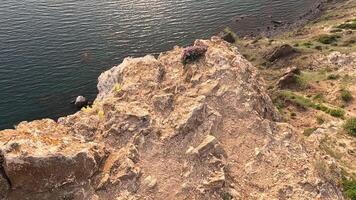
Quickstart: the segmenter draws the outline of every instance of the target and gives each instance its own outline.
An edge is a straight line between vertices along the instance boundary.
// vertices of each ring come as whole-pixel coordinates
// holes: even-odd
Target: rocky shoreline
[[[243,27],[252,20],[259,20],[249,16],[237,16],[230,22],[228,26],[240,37],[254,38],[255,37],[270,37],[278,35],[302,27],[308,23],[316,19],[321,16],[324,11],[332,8],[337,2],[333,1],[321,0],[317,0],[313,6],[296,20],[293,22],[287,22],[282,19],[276,19],[272,16],[270,16],[270,23],[265,25],[265,27],[258,28],[254,31],[244,31],[242,27]]]

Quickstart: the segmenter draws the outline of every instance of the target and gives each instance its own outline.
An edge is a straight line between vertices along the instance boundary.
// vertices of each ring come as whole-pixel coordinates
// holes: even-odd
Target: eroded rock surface
[[[343,199],[341,193],[333,179],[322,176],[314,161],[319,159],[319,154],[303,144],[291,125],[279,123],[279,115],[263,87],[263,83],[257,75],[252,65],[240,55],[236,48],[214,36],[211,40],[197,40],[194,45],[207,47],[205,55],[183,66],[181,59],[183,48],[177,47],[170,51],[161,54],[156,58],[152,56],[125,59],[121,65],[114,67],[100,76],[98,85],[99,93],[92,107],[83,109],[74,115],[61,118],[56,122],[49,120],[44,120],[21,124],[14,130],[7,130],[0,132],[1,151],[4,155],[3,167],[11,186],[7,199],[21,199],[16,194],[22,194],[28,199],[161,199],[314,199]]]

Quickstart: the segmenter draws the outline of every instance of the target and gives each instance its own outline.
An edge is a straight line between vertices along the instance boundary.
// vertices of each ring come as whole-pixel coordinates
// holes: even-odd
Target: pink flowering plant
[[[207,46],[190,46],[186,48],[183,51],[181,60],[184,65],[190,62],[192,62],[203,56],[206,52],[208,48]]]

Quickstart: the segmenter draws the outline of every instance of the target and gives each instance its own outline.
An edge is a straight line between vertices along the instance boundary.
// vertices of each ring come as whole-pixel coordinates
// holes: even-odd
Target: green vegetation
[[[339,77],[339,75],[335,74],[331,74],[327,76],[327,79],[330,80],[337,80]]]
[[[315,131],[318,129],[315,127],[313,128],[308,128],[304,130],[303,135],[308,137],[309,136]]]
[[[336,42],[337,42],[337,38],[338,38],[340,37],[336,35],[332,35],[322,34],[321,36],[320,34],[316,40],[321,43],[324,44],[332,44]]]
[[[339,25],[338,27],[337,25],[337,28],[342,29],[347,29],[356,30],[356,22],[355,20],[351,20],[353,21],[345,23]]]
[[[236,34],[231,28],[227,27],[223,30],[224,33],[229,34],[237,41],[238,40],[238,36]]]
[[[346,196],[352,200],[356,200],[356,180],[353,179],[349,180],[345,178],[342,180],[342,184],[344,191],[345,196]]]
[[[307,48],[310,48],[313,44],[310,42],[306,42],[302,43],[302,47],[303,46]]]
[[[353,100],[353,97],[351,91],[350,91],[346,89],[341,89],[340,92],[341,99],[345,102],[349,102]]]
[[[278,92],[278,93],[274,99],[275,105],[280,109],[284,107],[286,101],[292,102],[294,104],[303,108],[312,108],[318,110],[320,110],[334,117],[343,118],[345,114],[344,110],[340,108],[333,108],[325,105],[321,103],[316,103],[311,100],[310,99],[305,97],[286,90],[285,90]]]
[[[350,135],[354,137],[356,137],[356,117],[355,117],[348,119],[344,124],[344,126],[343,127],[346,132]]]
[[[327,79],[327,72],[325,70],[321,70],[316,72],[312,71],[303,71],[300,76],[301,76],[301,79],[305,82],[310,83],[314,82],[323,81]]]
[[[329,32],[331,33],[335,33],[342,32],[342,29],[336,28],[338,29],[334,29]]]
[[[316,94],[313,98],[313,100],[314,100],[318,102],[324,102],[325,100],[325,98],[323,94],[321,93]]]

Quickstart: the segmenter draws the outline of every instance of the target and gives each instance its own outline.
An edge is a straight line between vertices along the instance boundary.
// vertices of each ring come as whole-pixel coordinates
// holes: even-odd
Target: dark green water
[[[21,121],[47,117],[54,118],[76,112],[68,103],[77,95],[83,95],[93,99],[96,95],[97,78],[101,72],[108,69],[115,64],[119,64],[124,57],[131,56],[136,57],[151,53],[156,53],[170,49],[175,45],[188,45],[197,38],[207,38],[216,33],[224,27],[233,23],[236,16],[247,15],[249,20],[238,26],[234,26],[241,33],[246,33],[267,27],[271,19],[282,20],[292,22],[305,13],[315,4],[315,0],[151,0],[118,0],[114,1],[106,0],[97,1],[91,0],[1,0],[0,9],[0,129],[9,128]]]

